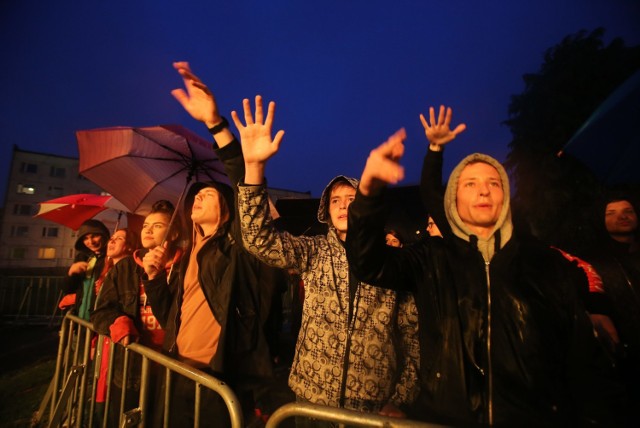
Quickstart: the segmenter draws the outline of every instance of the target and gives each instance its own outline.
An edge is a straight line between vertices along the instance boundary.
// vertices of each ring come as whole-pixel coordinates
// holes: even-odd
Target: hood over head
[[[110,238],[110,233],[106,226],[102,222],[98,220],[90,219],[82,223],[79,229],[76,241],[74,246],[76,250],[86,253],[92,253],[86,246],[83,241],[85,236],[88,234],[97,234],[103,236],[103,248],[105,248]]]
[[[471,241],[473,235],[478,241],[478,247],[487,261],[492,259],[495,250],[503,247],[511,238],[513,231],[511,216],[509,179],[505,169],[497,160],[487,155],[479,153],[475,153],[466,157],[455,167],[450,176],[445,193],[444,200],[444,208],[447,219],[455,235],[467,241]],[[458,213],[456,200],[458,183],[462,171],[467,165],[479,162],[485,163],[494,167],[498,172],[501,179],[504,196],[502,208],[494,228],[489,237],[484,239],[476,236],[466,224],[464,224]]]
[[[317,216],[319,222],[331,225],[331,222],[328,209],[329,209],[329,200],[333,186],[337,183],[341,182],[351,186],[357,190],[359,183],[357,179],[349,177],[343,175],[339,175],[332,179],[324,189],[320,198],[319,206]]]
[[[222,227],[233,222],[235,215],[236,208],[235,207],[234,196],[232,188],[226,184],[213,181],[207,182],[196,182],[190,186],[184,199],[183,207],[185,216],[184,217],[188,227],[191,229],[192,225],[191,218],[191,213],[195,196],[202,189],[211,187],[218,191],[227,207],[228,213],[229,214],[228,219],[224,224],[220,225]],[[191,237],[191,234],[186,235]]]

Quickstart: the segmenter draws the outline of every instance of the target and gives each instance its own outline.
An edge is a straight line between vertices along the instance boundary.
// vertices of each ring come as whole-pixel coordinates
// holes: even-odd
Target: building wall
[[[102,189],[78,173],[78,159],[74,158],[22,150],[14,146],[4,204],[0,216],[0,268],[57,268],[70,266],[75,255],[74,245],[78,234],[69,228],[34,216],[39,211],[39,203],[62,196],[81,193],[103,194]],[[279,189],[269,189],[274,205],[278,198],[310,198],[310,193]],[[110,230],[114,230],[118,219],[118,213],[113,210],[107,210],[95,217],[103,222]],[[126,226],[126,215],[120,221],[120,226]]]
[[[52,222],[33,217],[38,211],[40,202],[66,195],[80,193],[88,193],[101,194],[100,188],[78,174],[78,159],[42,153],[24,151],[14,146],[12,160],[2,213],[2,219],[0,231],[0,267],[26,267],[43,268],[67,266],[71,264],[74,256],[75,231]]]

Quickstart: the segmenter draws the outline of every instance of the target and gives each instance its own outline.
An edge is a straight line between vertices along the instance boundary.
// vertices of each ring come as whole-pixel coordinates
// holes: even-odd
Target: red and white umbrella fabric
[[[38,212],[34,217],[45,219],[57,223],[75,230],[77,230],[83,222],[94,217],[100,213],[108,209],[113,209],[120,212],[127,212],[127,208],[118,201],[111,195],[81,194],[73,194],[45,201],[39,203],[40,207]]]

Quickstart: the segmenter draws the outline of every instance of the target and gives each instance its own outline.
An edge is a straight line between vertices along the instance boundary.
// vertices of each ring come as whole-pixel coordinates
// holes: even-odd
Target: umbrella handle
[[[121,220],[122,214],[123,216],[123,212],[121,209],[118,213],[118,215],[114,228],[113,233],[115,233],[118,229]]]
[[[190,173],[188,177],[184,187],[181,192],[174,210],[171,217],[165,236],[164,236],[160,245],[163,245],[166,241],[169,235],[175,220],[178,212],[182,203],[189,184],[191,180],[192,174]]]

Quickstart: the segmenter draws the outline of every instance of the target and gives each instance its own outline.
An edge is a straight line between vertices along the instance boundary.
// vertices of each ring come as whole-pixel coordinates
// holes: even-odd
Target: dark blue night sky
[[[212,88],[224,113],[241,108],[241,99],[259,94],[277,102],[276,127],[287,132],[280,152],[270,163],[267,171],[270,186],[319,194],[329,179],[338,174],[359,176],[369,151],[402,125],[408,130],[405,185],[417,183],[426,143],[418,115],[431,105],[448,104],[454,109],[454,123],[465,122],[469,128],[448,150],[447,170],[466,153],[480,150],[504,161],[511,135],[501,122],[506,120],[510,96],[523,91],[522,74],[538,71],[545,51],[576,31],[606,27],[606,40],[621,36],[629,46],[640,44],[640,4],[637,0],[507,1],[376,1],[326,0],[322,2],[272,0],[252,1],[78,1],[4,0],[0,6],[0,39],[4,67],[0,75],[0,133],[2,170],[7,170],[13,143],[22,149],[77,157],[76,130],[112,126],[150,126],[177,122],[207,137],[206,130],[188,116],[169,93],[182,82],[170,63],[179,60],[189,61],[194,71]],[[4,196],[6,174],[0,175],[0,196]]]

